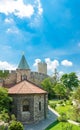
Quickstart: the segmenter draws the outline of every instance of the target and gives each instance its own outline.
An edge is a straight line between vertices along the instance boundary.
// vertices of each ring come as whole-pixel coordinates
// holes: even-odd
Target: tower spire
[[[19,64],[18,67],[18,69],[24,69],[22,70],[26,69],[24,70],[30,70],[29,66],[24,55],[24,53],[23,53]]]
[[[25,54],[23,50],[22,55],[24,55]]]

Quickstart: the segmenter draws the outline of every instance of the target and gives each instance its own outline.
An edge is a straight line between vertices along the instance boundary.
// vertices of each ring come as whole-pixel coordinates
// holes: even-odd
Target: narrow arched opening
[[[30,107],[29,109],[29,102],[26,100],[24,100],[22,104],[22,111],[25,112],[29,111]]]

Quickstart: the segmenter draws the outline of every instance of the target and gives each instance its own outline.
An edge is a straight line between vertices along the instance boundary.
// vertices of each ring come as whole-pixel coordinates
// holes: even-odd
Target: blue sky
[[[48,65],[48,73],[51,74],[53,73],[55,68],[61,73],[68,73],[73,71],[79,73],[80,71],[80,0],[46,0],[46,2],[43,0],[0,0],[0,52],[0,69],[15,69],[18,64],[20,60],[23,50],[24,52],[31,69],[35,71],[37,62],[41,61],[45,61]]]

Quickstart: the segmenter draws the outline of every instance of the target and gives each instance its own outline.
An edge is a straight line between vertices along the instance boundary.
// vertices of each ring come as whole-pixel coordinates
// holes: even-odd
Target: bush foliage
[[[23,127],[22,123],[18,121],[12,121],[8,128],[8,130],[24,130]]]

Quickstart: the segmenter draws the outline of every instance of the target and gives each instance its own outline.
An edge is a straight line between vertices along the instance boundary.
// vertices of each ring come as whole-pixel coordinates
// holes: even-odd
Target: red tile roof
[[[30,82],[25,80],[26,81],[23,81],[19,83],[8,89],[8,93],[11,94],[46,94],[47,92],[40,88],[36,85]]]

